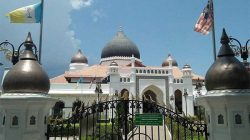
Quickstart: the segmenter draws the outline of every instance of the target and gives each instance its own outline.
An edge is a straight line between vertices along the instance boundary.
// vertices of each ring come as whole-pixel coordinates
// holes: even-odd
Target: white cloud
[[[92,15],[93,22],[95,22],[100,21],[98,20],[102,18],[105,17],[105,15],[103,11],[101,10],[94,10],[91,15]]]
[[[93,0],[70,0],[70,2],[73,8],[76,9],[81,9],[82,7],[86,7],[90,6],[93,2]]]

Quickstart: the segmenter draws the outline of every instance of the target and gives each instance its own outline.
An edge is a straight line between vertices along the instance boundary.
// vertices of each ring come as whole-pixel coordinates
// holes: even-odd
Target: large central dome
[[[101,58],[106,58],[110,57],[119,56],[131,57],[133,54],[136,58],[140,59],[140,55],[139,51],[137,47],[132,41],[128,39],[122,30],[119,30],[114,38],[109,42],[106,45],[103,49],[102,51]]]

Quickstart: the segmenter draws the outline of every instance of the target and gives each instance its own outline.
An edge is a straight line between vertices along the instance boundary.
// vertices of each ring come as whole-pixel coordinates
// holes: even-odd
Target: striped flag
[[[207,35],[209,32],[212,26],[213,22],[213,6],[212,2],[208,1],[208,3],[206,7],[205,7],[198,20],[196,24],[195,25],[194,31],[198,32],[204,35]]]
[[[38,4],[35,4],[19,8],[15,10],[8,13],[7,16],[10,17],[10,22],[13,23],[37,23],[41,22],[41,18],[42,4],[40,3],[36,3]]]

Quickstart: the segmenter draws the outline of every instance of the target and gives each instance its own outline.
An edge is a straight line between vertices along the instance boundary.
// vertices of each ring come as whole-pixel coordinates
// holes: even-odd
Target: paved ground
[[[168,128],[163,126],[150,126],[144,127],[146,126],[142,126],[140,127],[139,127],[135,130],[133,134],[129,133],[131,134],[128,136],[132,136],[134,133],[134,137],[130,137],[132,138],[129,140],[169,140],[171,139],[170,136]]]

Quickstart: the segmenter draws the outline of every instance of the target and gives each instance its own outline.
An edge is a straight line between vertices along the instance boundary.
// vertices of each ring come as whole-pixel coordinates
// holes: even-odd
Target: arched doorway
[[[54,118],[59,117],[60,119],[63,115],[63,108],[65,107],[65,103],[63,101],[60,101],[56,102],[53,108],[53,116]]]
[[[123,89],[122,91],[121,89],[121,94],[120,95],[121,99],[126,100],[130,99],[129,98],[129,91],[127,89]]]
[[[175,104],[176,112],[180,114],[181,114],[183,109],[182,108],[182,92],[180,90],[176,90],[174,93],[175,97]]]
[[[151,102],[158,103],[156,94],[152,91],[150,90],[146,90],[148,91],[144,92],[142,99],[145,101],[146,100]]]

